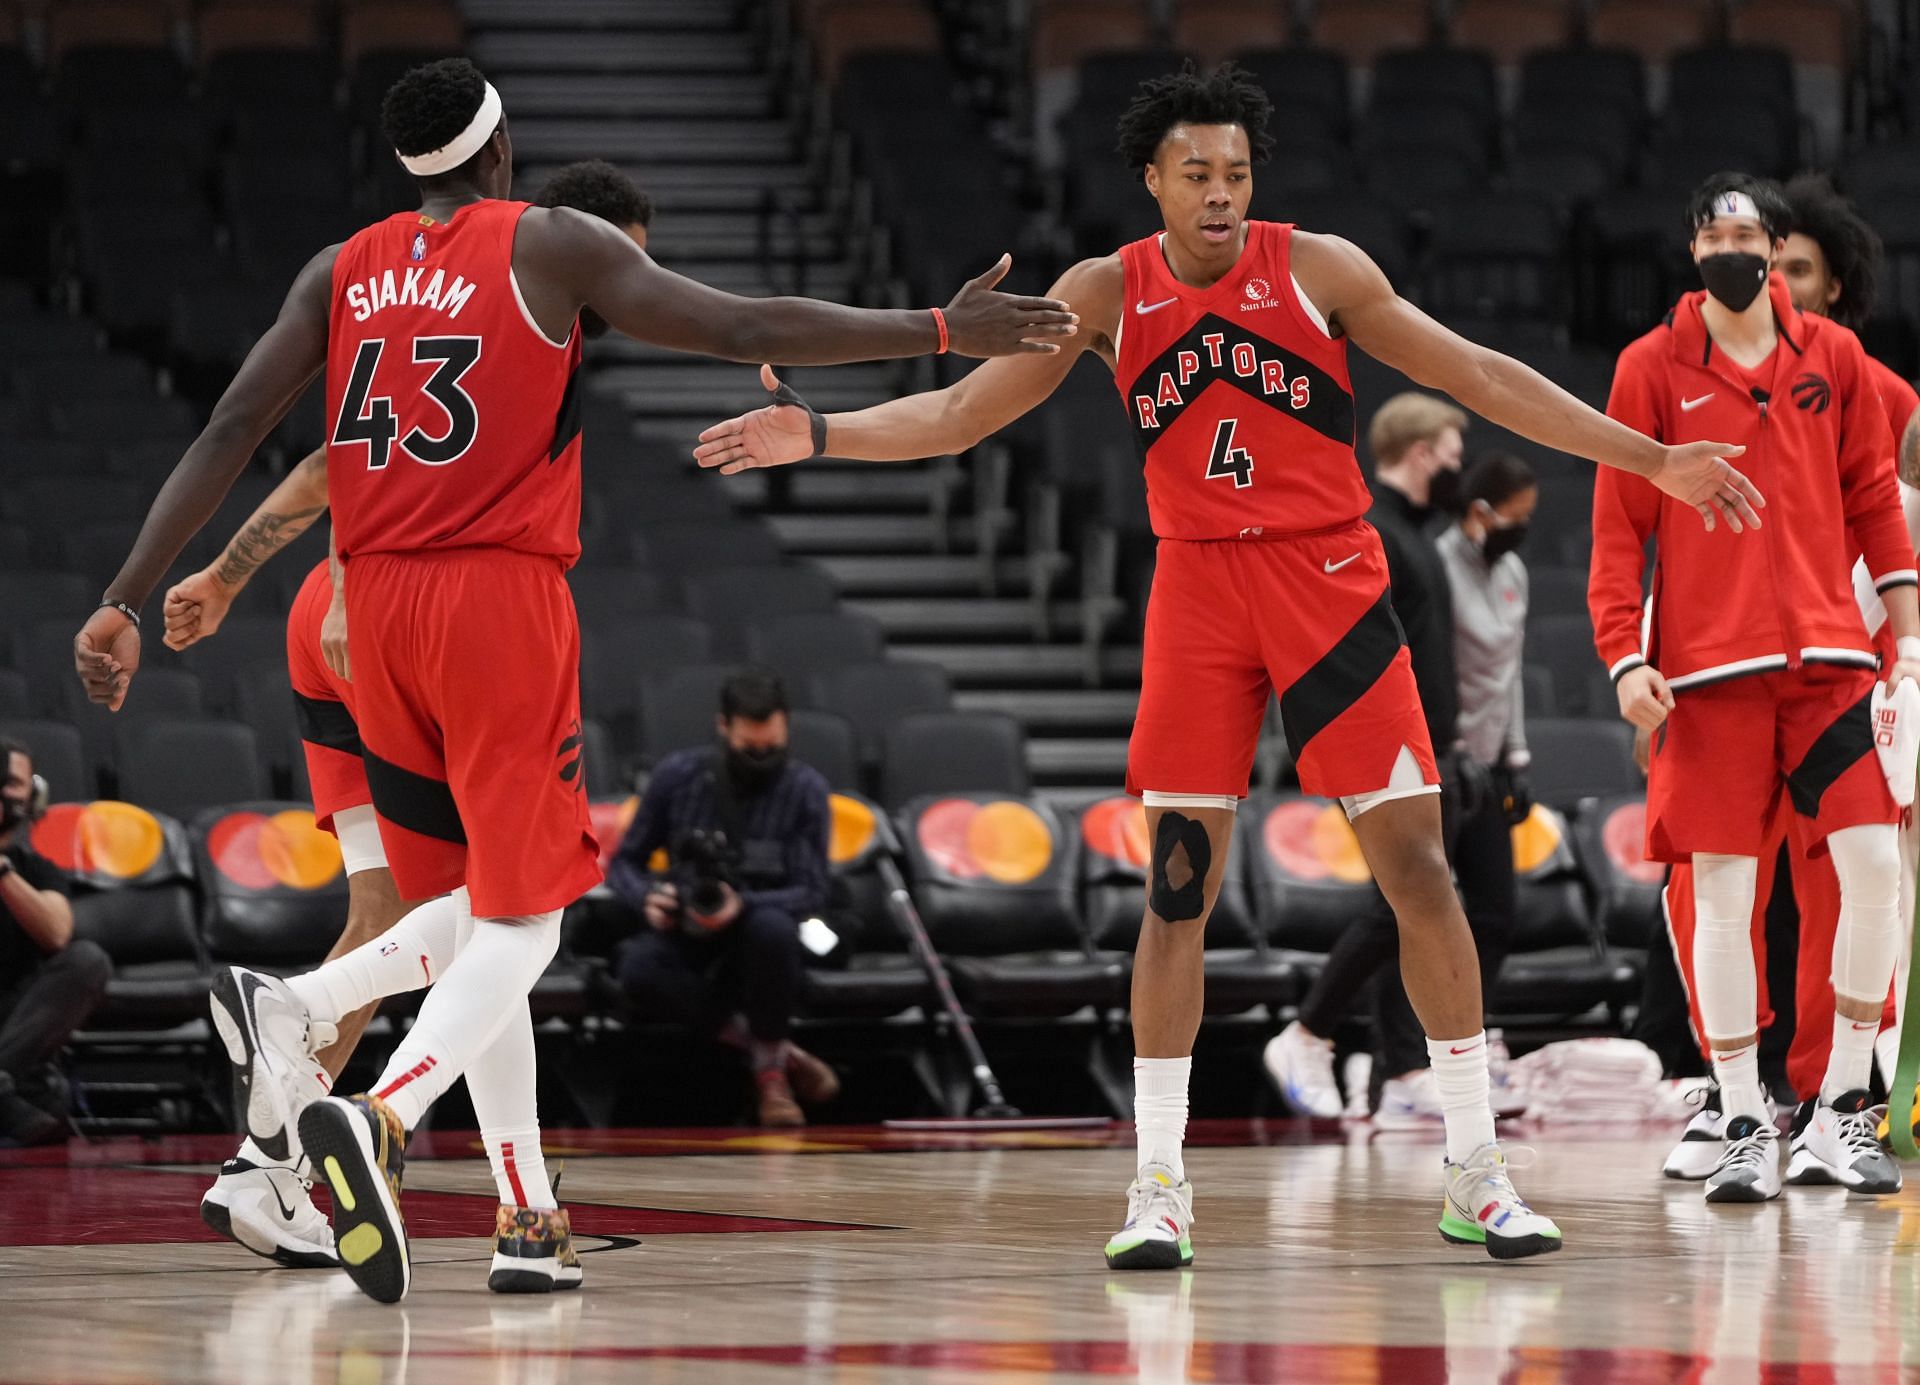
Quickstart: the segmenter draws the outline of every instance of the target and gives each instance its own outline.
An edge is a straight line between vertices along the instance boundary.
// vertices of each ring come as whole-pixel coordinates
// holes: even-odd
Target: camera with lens
[[[672,851],[672,879],[683,906],[682,920],[688,922],[686,915],[712,916],[725,907],[728,888],[739,890],[739,853],[723,832],[694,830],[682,835]]]

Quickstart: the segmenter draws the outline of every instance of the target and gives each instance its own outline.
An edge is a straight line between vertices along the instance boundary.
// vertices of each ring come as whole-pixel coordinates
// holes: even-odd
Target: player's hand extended
[[[730,475],[750,469],[786,465],[815,455],[813,419],[817,416],[803,404],[774,403],[703,430],[693,456],[703,468],[718,468],[722,475]],[[760,381],[771,394],[782,386],[771,365],[761,366]]]
[[[1064,301],[1004,294],[994,290],[1011,268],[1011,256],[1005,253],[993,266],[963,286],[944,309],[951,353],[982,358],[1012,354],[1059,352],[1058,340],[1076,335],[1078,318]]]
[[[202,570],[183,579],[168,590],[164,598],[163,613],[165,631],[162,642],[171,650],[181,651],[217,632],[240,589],[224,583],[210,570]]]
[[[1767,503],[1755,486],[1726,460],[1743,454],[1745,447],[1704,441],[1666,447],[1664,465],[1648,478],[1663,492],[1699,510],[1709,532],[1716,528],[1716,515],[1723,517],[1735,533],[1762,526],[1757,511]]]
[[[1621,717],[1637,728],[1650,732],[1661,726],[1675,705],[1673,695],[1667,682],[1659,672],[1650,666],[1642,665],[1623,675],[1619,680],[1616,689]]]
[[[324,661],[330,670],[344,681],[351,681],[347,634],[347,618],[343,592],[336,586],[328,611],[323,618],[321,630],[321,647]]]
[[[141,645],[139,629],[125,614],[110,606],[96,610],[76,636],[74,646],[76,668],[90,701],[118,711],[124,703],[130,682],[140,663]]]

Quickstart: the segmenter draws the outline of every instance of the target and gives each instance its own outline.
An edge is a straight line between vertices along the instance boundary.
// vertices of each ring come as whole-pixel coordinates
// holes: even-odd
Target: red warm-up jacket
[[[1894,442],[1867,358],[1853,332],[1793,308],[1781,276],[1768,281],[1779,343],[1755,384],[1713,344],[1702,317],[1703,290],[1685,295],[1664,323],[1629,346],[1618,360],[1608,415],[1668,445],[1708,439],[1747,447],[1735,463],[1766,496],[1762,529],[1736,535],[1723,521],[1708,533],[1698,512],[1667,497],[1643,478],[1602,466],[1596,481],[1589,602],[1598,653],[1615,678],[1649,661],[1679,690],[1738,676],[1821,662],[1873,667],[1877,661],[1855,600],[1850,572],[1855,554],[1863,555],[1878,591],[1917,581],[1897,488]],[[1642,580],[1647,538],[1657,539],[1650,612],[1642,604]]]

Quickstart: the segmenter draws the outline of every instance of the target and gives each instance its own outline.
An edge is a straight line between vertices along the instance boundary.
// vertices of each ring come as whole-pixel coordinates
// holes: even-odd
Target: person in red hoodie
[[[1847,1171],[1831,1168],[1806,1143],[1805,1132],[1831,1052],[1832,952],[1841,910],[1839,883],[1830,860],[1785,799],[1777,805],[1760,858],[1752,931],[1757,961],[1758,1011],[1763,1029],[1774,1023],[1767,988],[1767,910],[1777,879],[1778,848],[1784,839],[1791,847],[1792,895],[1797,908],[1797,935],[1775,928],[1773,945],[1797,945],[1796,978],[1785,1076],[1802,1100],[1794,1121],[1786,1179],[1789,1184],[1845,1184]],[[1796,308],[1860,331],[1872,315],[1882,255],[1879,238],[1853,205],[1822,174],[1802,174],[1783,189],[1793,217],[1777,266]],[[1910,544],[1920,543],[1920,493],[1908,488],[1920,474],[1920,400],[1911,384],[1885,364],[1868,357],[1868,371],[1895,439]],[[1662,1168],[1670,1178],[1704,1180],[1714,1167],[1725,1117],[1713,1092]],[[1664,895],[1666,920],[1681,975],[1690,976],[1694,923],[1691,864],[1674,865]],[[1863,561],[1855,567],[1855,595],[1884,666],[1897,657],[1886,611]],[[1890,1080],[1897,1033],[1892,999],[1885,1007],[1877,1047],[1882,1077]],[[1911,914],[1911,842],[1903,848],[1902,920]],[[1696,1039],[1705,1032],[1696,1002],[1689,1015]]]
[[[1920,598],[1897,487],[1888,419],[1859,339],[1835,322],[1801,313],[1772,267],[1791,227],[1792,210],[1776,184],[1736,172],[1710,177],[1690,199],[1687,220],[1705,291],[1685,295],[1662,324],[1629,346],[1619,360],[1607,413],[1665,443],[1728,435],[1740,441],[1777,518],[1752,546],[1685,529],[1659,493],[1630,477],[1597,477],[1589,597],[1598,652],[1614,677],[1622,717],[1652,733],[1647,816],[1648,858],[1693,866],[1693,983],[1726,1117],[1705,1191],[1708,1202],[1754,1202],[1777,1197],[1781,1184],[1776,1133],[1758,1080],[1756,967],[1749,928],[1770,817],[1784,794],[1811,840],[1831,855],[1843,898],[1833,966],[1836,1017],[1830,1062],[1802,1129],[1805,1144],[1855,1192],[1892,1193],[1901,1186],[1899,1169],[1874,1138],[1879,1113],[1870,1108],[1871,1053],[1899,944],[1897,811],[1873,746],[1868,707],[1879,662],[1854,597],[1850,565],[1863,556],[1898,643],[1888,682],[1920,677]],[[1651,602],[1642,605],[1647,540],[1656,543]]]

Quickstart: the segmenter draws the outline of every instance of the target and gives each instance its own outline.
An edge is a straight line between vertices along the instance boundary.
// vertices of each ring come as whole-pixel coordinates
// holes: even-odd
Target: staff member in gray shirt
[[[1507,950],[1517,896],[1509,829],[1526,819],[1533,804],[1526,771],[1530,758],[1525,739],[1522,663],[1529,590],[1527,571],[1518,553],[1539,498],[1535,474],[1523,460],[1505,453],[1490,453],[1473,463],[1462,482],[1463,518],[1436,539],[1451,589],[1454,662],[1459,691],[1458,733],[1462,750],[1482,767],[1493,790],[1463,807],[1456,828],[1454,863],[1463,901],[1480,951],[1483,987],[1490,987]]]

